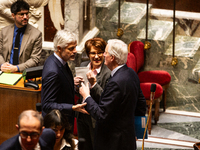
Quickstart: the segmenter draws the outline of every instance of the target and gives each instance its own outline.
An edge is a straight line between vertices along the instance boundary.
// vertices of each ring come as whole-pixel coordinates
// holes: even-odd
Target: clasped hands
[[[7,62],[5,64],[4,62],[1,66],[1,71],[5,72],[6,73],[17,72],[18,70],[17,66],[11,64]]]

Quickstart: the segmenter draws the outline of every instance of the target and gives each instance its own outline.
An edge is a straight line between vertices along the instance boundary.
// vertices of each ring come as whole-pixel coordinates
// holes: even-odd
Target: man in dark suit
[[[11,9],[12,17],[14,20],[14,24],[12,24],[2,29],[1,33],[0,34],[0,66],[2,71],[5,72],[15,72],[19,71],[22,72],[27,68],[33,67],[39,64],[40,59],[42,50],[42,33],[37,29],[28,23],[29,17],[29,4],[24,1],[17,1],[12,4]],[[19,33],[19,42],[16,41],[18,31]],[[19,43],[17,46],[14,44]]]
[[[89,94],[89,88],[82,83],[82,86],[79,91],[85,100],[87,104],[85,107],[92,117],[96,119],[95,137],[94,146],[94,150],[136,150],[136,144],[134,124],[134,116],[139,115],[144,116],[146,112],[146,101],[140,88],[140,84],[139,79],[137,75],[133,69],[127,67],[126,64],[128,52],[127,45],[120,40],[114,39],[108,41],[108,44],[104,53],[105,60],[105,64],[111,71],[111,78],[105,87],[100,99],[99,104],[96,103]]]
[[[82,108],[87,104],[82,104],[74,105],[74,92],[75,92],[73,76],[71,71],[67,63],[68,60],[74,60],[77,52],[76,49],[77,43],[75,34],[74,34],[67,31],[61,30],[56,33],[56,34],[54,38],[54,50],[55,48],[54,54],[53,54],[47,58],[44,65],[42,75],[42,89],[41,93],[42,111],[42,115],[44,116],[49,112],[54,109],[57,109],[64,113],[68,118],[69,122],[72,126],[72,130],[73,129],[74,119],[74,111],[79,111],[84,113],[88,113],[83,109]]]
[[[53,130],[49,129],[44,129],[43,124],[43,119],[41,115],[37,111],[31,110],[26,110],[21,113],[18,120],[18,124],[16,126],[19,132],[19,134],[7,140],[0,145],[0,150],[31,150],[35,149],[48,150],[52,150],[54,149],[54,145],[56,138],[55,132]]]

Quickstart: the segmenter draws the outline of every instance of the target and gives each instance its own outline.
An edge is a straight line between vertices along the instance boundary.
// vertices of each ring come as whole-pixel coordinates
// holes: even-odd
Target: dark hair
[[[65,128],[65,131],[63,137],[71,146],[71,150],[74,150],[75,146],[75,144],[73,140],[72,140],[74,136],[73,135],[71,129],[71,127],[66,116],[58,110],[55,109],[53,110],[47,114],[45,115],[44,120],[44,124],[45,128],[56,128],[57,126],[61,126]]]
[[[86,41],[85,46],[85,50],[88,57],[89,57],[89,54],[92,47],[94,47],[94,49],[105,52],[105,50],[107,43],[101,38],[96,37],[91,39],[90,39]]]
[[[17,12],[20,12],[22,10],[28,10],[29,12],[29,7],[30,7],[28,3],[22,0],[18,0],[12,4],[11,7],[11,13],[14,13],[16,16]]]

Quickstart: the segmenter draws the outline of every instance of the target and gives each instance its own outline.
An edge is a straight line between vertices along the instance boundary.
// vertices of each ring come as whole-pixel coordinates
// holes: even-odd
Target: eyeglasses
[[[27,138],[29,135],[31,139],[37,139],[39,137],[39,133],[35,132],[29,133],[23,131],[19,133],[21,137],[21,138],[26,139],[27,139]]]
[[[88,53],[93,57],[95,57],[97,54],[99,57],[103,56],[103,53],[105,52],[99,52],[97,53],[93,52]]]
[[[28,13],[17,13],[18,16],[23,17],[24,17],[24,15],[28,16],[29,18],[30,12],[26,12]]]

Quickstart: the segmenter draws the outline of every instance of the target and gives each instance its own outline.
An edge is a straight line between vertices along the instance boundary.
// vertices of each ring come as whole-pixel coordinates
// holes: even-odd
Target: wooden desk
[[[23,77],[17,84],[12,86],[10,85],[0,84],[0,144],[4,141],[8,139],[17,134],[18,134],[17,130],[15,126],[17,124],[18,118],[18,117],[22,111],[29,109],[37,110],[36,109],[36,103],[41,102],[41,84],[39,90],[35,90],[30,88],[25,88],[24,86],[24,82]]]

